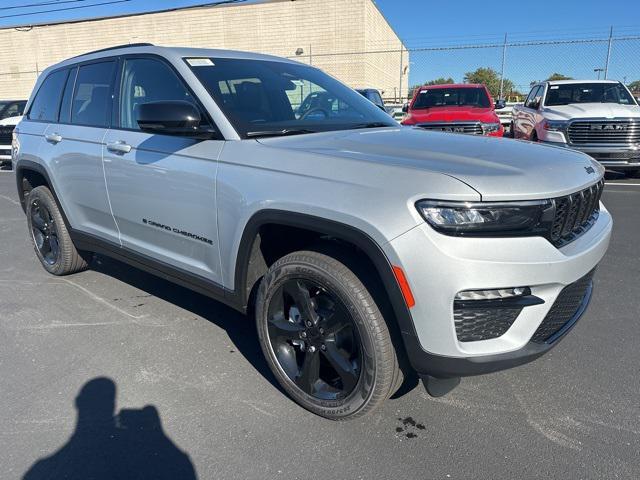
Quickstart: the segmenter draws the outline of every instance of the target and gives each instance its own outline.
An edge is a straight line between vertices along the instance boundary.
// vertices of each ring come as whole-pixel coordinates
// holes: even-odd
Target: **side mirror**
[[[495,102],[495,108],[496,110],[503,109],[506,107],[506,103],[505,101],[500,99]]]
[[[137,116],[137,122],[141,130],[148,133],[171,135],[190,136],[205,138],[210,138],[214,133],[212,129],[204,129],[200,127],[201,119],[201,115],[196,106],[189,102],[183,101],[158,101],[140,104]]]
[[[409,105],[408,103],[404,103],[402,107],[402,112],[404,113],[408,113],[409,109]]]

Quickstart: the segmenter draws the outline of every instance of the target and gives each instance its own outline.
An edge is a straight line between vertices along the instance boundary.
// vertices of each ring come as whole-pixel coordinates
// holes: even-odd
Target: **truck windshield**
[[[628,105],[635,105],[635,101],[623,85],[619,83],[581,83],[579,84],[572,84],[550,85],[546,95],[545,106],[555,106],[584,103],[614,103]]]
[[[437,107],[458,106],[469,106],[481,108],[490,108],[490,101],[485,90],[482,88],[469,87],[471,88],[437,88],[421,90],[412,107],[414,109],[424,109]]]
[[[219,58],[185,58],[186,62],[211,95],[240,135],[245,138],[298,134],[347,129],[398,125],[392,118],[361,95],[318,69],[300,64],[265,60]]]

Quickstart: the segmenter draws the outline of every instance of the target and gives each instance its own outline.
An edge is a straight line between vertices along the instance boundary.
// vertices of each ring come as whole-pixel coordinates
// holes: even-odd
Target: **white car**
[[[23,116],[14,116],[16,117],[11,117],[0,120],[0,168],[11,165],[12,134],[15,127],[21,120]]]
[[[517,105],[513,107],[512,133],[515,138],[544,142],[553,145],[573,148],[590,155],[606,167],[616,170],[629,170],[636,174],[640,173],[640,107],[625,85],[617,81],[605,80],[564,80],[562,81],[547,81],[534,85],[523,105]]]

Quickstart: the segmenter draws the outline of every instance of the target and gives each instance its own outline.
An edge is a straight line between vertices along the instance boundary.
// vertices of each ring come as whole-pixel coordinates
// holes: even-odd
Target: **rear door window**
[[[80,66],[77,76],[71,108],[71,123],[79,125],[98,127],[109,127],[111,115],[111,94],[116,61],[99,62]]]
[[[52,73],[44,80],[37,93],[32,103],[27,116],[30,120],[53,122],[57,121],[58,117],[58,112],[60,104],[60,100],[67,76],[69,70],[63,69]]]

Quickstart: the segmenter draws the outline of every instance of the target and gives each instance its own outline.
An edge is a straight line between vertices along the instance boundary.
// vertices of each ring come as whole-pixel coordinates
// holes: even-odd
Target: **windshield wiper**
[[[356,129],[373,128],[386,127],[390,127],[395,126],[389,124],[385,122],[368,122],[370,123],[365,123],[353,125],[352,128]]]
[[[303,134],[316,133],[316,131],[308,129],[283,129],[281,130],[275,130],[255,131],[247,132],[245,136],[252,138],[258,137],[279,136],[296,135]]]

